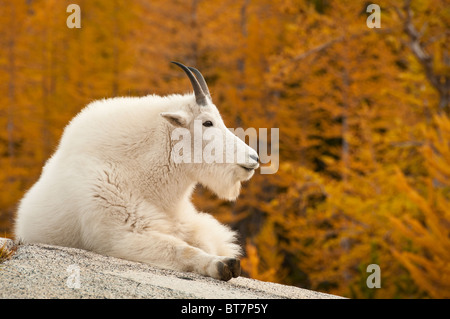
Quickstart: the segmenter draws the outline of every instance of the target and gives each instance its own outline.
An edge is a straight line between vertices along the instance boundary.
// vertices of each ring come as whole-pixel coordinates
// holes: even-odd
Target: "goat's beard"
[[[224,199],[230,201],[235,201],[239,195],[241,187],[241,181],[247,180],[252,176],[242,176],[242,172],[238,171],[243,169],[234,165],[224,164],[224,166],[210,167],[202,172],[202,176],[200,177],[199,181],[202,185],[206,187],[216,194],[219,198]]]
[[[231,185],[224,185],[226,184],[219,181],[217,182],[219,183],[211,185],[207,185],[207,187],[211,189],[218,197],[229,201],[235,201],[239,195],[240,193],[241,183],[242,182],[238,181]]]

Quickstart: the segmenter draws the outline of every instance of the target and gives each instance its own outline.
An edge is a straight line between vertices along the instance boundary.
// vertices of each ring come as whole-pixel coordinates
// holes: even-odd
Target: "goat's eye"
[[[209,127],[213,126],[213,123],[210,121],[206,121],[202,124],[204,125],[202,126]]]

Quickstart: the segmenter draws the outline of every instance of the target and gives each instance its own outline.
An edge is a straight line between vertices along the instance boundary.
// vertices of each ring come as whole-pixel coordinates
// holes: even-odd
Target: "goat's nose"
[[[258,155],[254,154],[250,154],[250,158],[251,158],[257,162],[259,162],[259,158]]]

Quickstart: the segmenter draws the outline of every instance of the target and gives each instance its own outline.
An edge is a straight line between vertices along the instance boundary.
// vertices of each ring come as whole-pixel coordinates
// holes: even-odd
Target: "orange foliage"
[[[393,248],[393,255],[407,268],[416,284],[427,292],[430,297],[439,298],[450,298],[450,181],[450,150],[449,146],[450,134],[450,119],[444,115],[434,117],[436,128],[427,128],[424,134],[427,138],[427,142],[422,150],[429,174],[425,179],[426,187],[422,193],[410,185],[402,172],[397,172],[399,188],[403,190],[420,211],[415,215],[408,213],[398,218],[391,217],[392,222],[402,235],[414,245],[415,250],[405,249],[400,243],[399,248]]]

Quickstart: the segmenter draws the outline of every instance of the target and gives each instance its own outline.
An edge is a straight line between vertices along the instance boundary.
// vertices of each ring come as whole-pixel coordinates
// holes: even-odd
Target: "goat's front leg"
[[[207,276],[226,281],[239,276],[241,271],[239,259],[213,255],[207,253],[201,249],[190,245],[180,239],[173,236],[158,232],[151,231],[140,234],[131,232],[127,233],[119,239],[116,237],[115,243],[111,243],[111,248],[104,252],[109,255],[129,260],[147,263],[153,265],[163,268],[189,272],[195,272]]]
[[[183,225],[190,237],[185,240],[193,246],[197,247],[210,254],[235,258],[239,258],[242,254],[242,249],[237,243],[237,233],[227,226],[221,223],[208,213],[196,212],[193,207],[188,213],[183,215]]]

